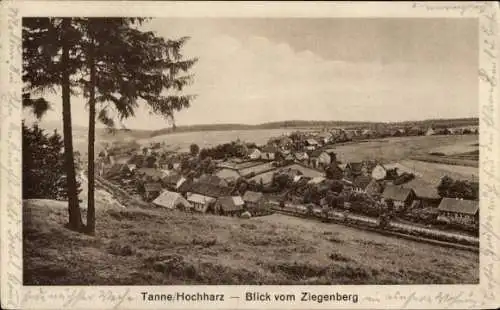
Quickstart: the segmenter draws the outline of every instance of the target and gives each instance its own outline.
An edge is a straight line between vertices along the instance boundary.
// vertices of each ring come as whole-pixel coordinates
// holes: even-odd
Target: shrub
[[[23,122],[22,127],[23,142],[22,140],[23,190],[23,199],[35,198],[65,200],[67,196],[66,171],[64,166],[63,141],[60,135],[55,130],[52,135],[48,135],[36,125],[29,129]]]

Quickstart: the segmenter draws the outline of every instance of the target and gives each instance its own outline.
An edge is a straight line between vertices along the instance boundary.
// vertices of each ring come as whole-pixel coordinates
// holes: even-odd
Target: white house
[[[257,160],[261,158],[262,154],[259,149],[255,148],[254,148],[249,151],[248,157],[253,160]]]
[[[210,205],[211,204],[215,203],[216,199],[214,198],[195,193],[189,193],[187,197],[187,201],[193,205],[195,211],[203,213],[206,213]]]
[[[380,164],[377,164],[373,169],[371,174],[373,179],[378,180],[382,180],[386,178],[387,172],[384,166]]]

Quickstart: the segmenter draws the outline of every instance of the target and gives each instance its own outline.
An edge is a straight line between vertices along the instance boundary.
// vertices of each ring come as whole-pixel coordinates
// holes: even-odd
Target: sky
[[[478,117],[478,35],[477,22],[472,19],[451,19],[313,18],[240,18],[236,19],[218,18],[164,18],[153,20],[142,27],[167,38],[191,37],[182,51],[186,58],[198,57],[198,61],[191,71],[194,76],[193,84],[186,89],[184,93],[197,95],[189,109],[176,113],[176,125],[223,123],[236,123],[255,124],[273,121],[292,120],[394,121],[415,120],[434,118]],[[160,129],[170,125],[165,119],[150,114],[146,108],[140,108],[135,117],[123,122],[128,128],[147,129]],[[72,98],[73,124],[85,126],[89,122],[83,98]],[[53,103],[53,110],[44,118],[44,122],[61,122],[60,94],[55,94],[48,97]]]

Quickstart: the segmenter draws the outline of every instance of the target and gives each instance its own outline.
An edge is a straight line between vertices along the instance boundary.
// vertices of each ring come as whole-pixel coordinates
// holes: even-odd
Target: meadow
[[[135,140],[141,144],[147,144],[153,142],[164,142],[173,148],[177,148],[181,151],[188,151],[191,144],[193,143],[197,144],[200,148],[207,148],[215,146],[219,144],[227,143],[239,139],[246,142],[255,143],[258,145],[265,144],[270,138],[279,136],[286,133],[291,133],[297,129],[260,129],[258,130],[238,130],[216,131],[188,132],[183,132],[161,135],[150,138]]]
[[[63,228],[67,218],[66,203],[47,200],[30,200],[23,203],[23,241],[24,285],[113,285],[252,284],[476,284],[479,280],[479,257],[477,253],[441,247],[377,234],[344,226],[323,223],[277,214],[248,220],[207,215],[189,214],[174,210],[129,208],[125,209],[112,206],[97,208],[97,231],[94,237],[78,234]]]
[[[402,137],[395,137],[363,141],[358,143],[349,143],[342,145],[332,147],[331,149],[336,152],[339,160],[347,162],[350,161],[375,160],[385,163],[400,161],[415,155],[425,155],[438,150],[446,148],[448,153],[460,153],[472,150],[473,148],[478,149],[477,143],[479,139],[477,135],[443,135],[441,136],[424,136]]]

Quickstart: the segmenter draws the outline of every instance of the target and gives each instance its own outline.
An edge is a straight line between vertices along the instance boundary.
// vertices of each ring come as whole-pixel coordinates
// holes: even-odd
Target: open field
[[[164,142],[168,145],[178,147],[183,151],[188,151],[191,144],[194,143],[200,146],[200,148],[206,148],[215,146],[219,144],[226,143],[239,139],[246,142],[252,142],[258,144],[264,144],[270,139],[268,138],[279,136],[285,133],[293,132],[293,129],[263,129],[261,130],[244,130],[222,131],[187,132],[167,134],[145,139],[140,139],[136,141],[141,144],[146,144],[152,142]]]
[[[438,147],[462,145],[466,146],[471,144],[478,143],[478,135],[473,135],[453,136],[449,135],[447,136],[426,136],[404,137],[397,137],[371,140],[358,143],[347,144],[338,146],[333,146],[331,149],[335,151],[339,160],[346,162],[351,161],[374,160],[378,160],[385,163],[402,160],[414,155],[423,155],[428,153]]]
[[[68,216],[65,203],[43,200],[25,202],[23,208],[24,238],[24,285],[150,285],[189,284],[456,284],[473,284],[479,281],[478,254],[466,251],[450,249],[371,233],[348,227],[317,222],[278,214],[247,220],[206,215],[186,214],[178,211],[107,208],[97,207],[97,230],[95,238],[75,233],[62,228]]]
[[[479,169],[476,167],[460,166],[454,165],[450,165],[438,163],[432,163],[420,161],[412,160],[403,160],[399,162],[405,166],[417,172],[426,181],[432,183],[439,183],[440,178],[446,175],[455,179],[460,179],[464,180],[467,179],[472,181],[473,180],[477,182],[479,178]]]

